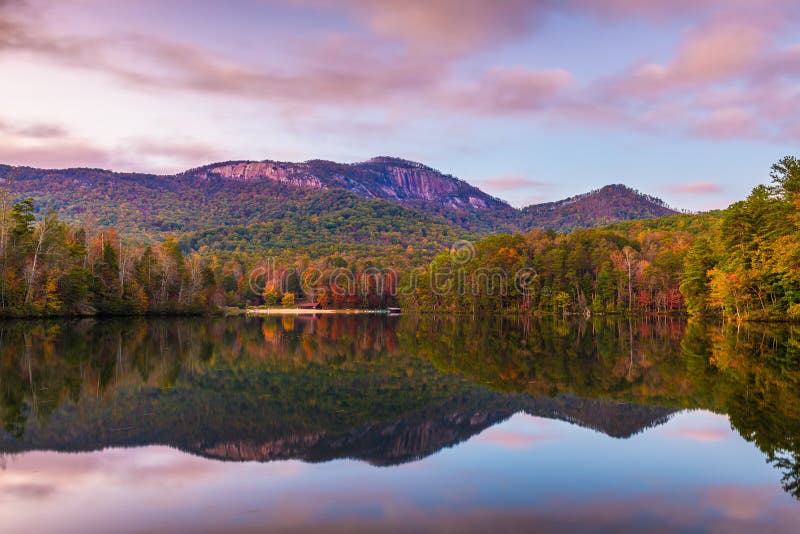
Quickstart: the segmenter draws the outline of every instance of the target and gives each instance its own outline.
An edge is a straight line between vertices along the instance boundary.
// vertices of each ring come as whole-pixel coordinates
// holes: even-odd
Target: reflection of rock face
[[[644,429],[664,422],[672,412],[668,409],[617,403],[612,401],[580,399],[572,396],[538,399],[525,395],[508,396],[476,388],[440,403],[435,403],[423,409],[379,422],[369,421],[344,431],[325,430],[298,432],[275,431],[266,436],[258,428],[257,415],[237,419],[225,417],[221,426],[205,426],[202,421],[188,429],[173,421],[167,413],[183,421],[187,416],[181,413],[181,407],[159,406],[145,418],[141,417],[142,405],[136,403],[126,406],[99,404],[86,411],[64,408],[53,415],[50,424],[43,427],[30,423],[21,441],[4,434],[0,439],[0,450],[11,452],[46,449],[76,451],[101,449],[109,446],[170,445],[194,454],[227,461],[266,461],[296,459],[313,462],[344,458],[360,459],[375,465],[393,465],[417,460],[467,440],[518,412],[567,421],[618,437],[627,437]],[[129,410],[109,428],[102,427],[112,417],[107,411]],[[288,421],[276,427],[291,428],[295,424]],[[190,391],[184,401],[190,408],[192,399]]]
[[[190,448],[190,452],[219,459],[237,461],[266,461],[282,459],[299,459],[312,462],[332,460],[338,458],[353,458],[363,460],[375,465],[390,465],[404,463],[426,457],[444,448],[455,445],[508,418],[517,411],[512,403],[505,403],[502,398],[497,400],[501,406],[491,408],[487,411],[456,411],[448,404],[433,408],[430,413],[416,413],[386,422],[365,424],[341,433],[316,433],[288,436],[265,442],[238,440],[204,446],[200,444]],[[462,398],[453,400],[454,405],[473,399]]]
[[[239,461],[263,461],[293,459],[309,461],[323,461],[343,457],[350,457],[364,460],[375,465],[389,465],[402,463],[425,457],[443,448],[457,444],[512,415],[502,412],[490,414],[486,413],[480,418],[483,424],[473,424],[460,414],[452,414],[452,419],[443,421],[425,421],[418,424],[413,424],[400,420],[383,425],[366,425],[340,435],[312,434],[284,438],[264,443],[238,441],[219,443],[209,447],[200,447],[190,451],[206,456],[224,460]]]
[[[318,444],[324,437],[323,433],[294,436],[290,436],[272,441],[256,443],[241,441],[220,442],[210,446],[205,446],[199,442],[191,445],[190,450],[198,452],[204,456],[234,461],[248,461],[253,460],[266,461],[301,457],[301,451]]]
[[[533,399],[522,396],[509,399],[497,398],[499,406],[476,412],[453,412],[441,415],[434,419],[405,418],[378,425],[364,425],[342,435],[311,434],[284,438],[264,443],[238,441],[221,443],[202,448],[198,446],[192,452],[219,459],[237,461],[266,461],[282,459],[300,459],[308,461],[322,461],[344,457],[349,457],[364,460],[374,465],[391,465],[417,460],[462,442],[503,421],[519,411],[540,417],[558,419],[599,431],[614,437],[627,438],[648,428],[665,423],[674,411],[663,408],[580,399],[575,397],[561,397],[554,399]]]

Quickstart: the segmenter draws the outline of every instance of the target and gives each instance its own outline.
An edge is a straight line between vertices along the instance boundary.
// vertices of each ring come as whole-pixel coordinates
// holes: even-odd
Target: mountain
[[[529,206],[521,210],[518,223],[522,229],[547,228],[560,232],[566,232],[579,228],[598,226],[629,220],[655,218],[676,215],[676,211],[670,208],[660,199],[640,193],[622,184],[607,185],[600,189],[558,201]]]
[[[473,234],[436,216],[378,198],[366,198],[339,186],[326,186],[313,178],[298,176],[275,179],[262,175],[227,173],[233,164],[221,164],[169,176],[118,173],[96,169],[49,170],[0,166],[0,177],[10,178],[7,187],[15,198],[33,197],[39,213],[53,208],[66,220],[95,220],[98,227],[113,227],[123,236],[143,241],[157,240],[171,234],[178,234],[185,249],[199,249],[204,246],[214,250],[279,251],[302,247],[311,257],[350,252],[375,257],[379,255],[417,259],[430,256],[459,239],[471,238]]]
[[[272,161],[229,161],[208,165],[172,175],[115,172],[97,169],[50,170],[0,165],[0,175],[15,198],[33,197],[39,210],[55,209],[66,219],[81,219],[88,213],[102,226],[112,226],[125,235],[155,240],[169,232],[193,233],[183,242],[187,247],[266,248],[293,246],[290,230],[304,232],[315,240],[320,229],[334,243],[341,239],[350,244],[384,246],[390,242],[402,247],[438,247],[475,234],[522,231],[538,228],[551,228],[561,231],[638,218],[657,217],[676,213],[660,201],[618,184],[558,202],[536,205],[519,210],[460,179],[415,162],[381,156],[361,163],[345,164],[319,160],[296,163]],[[355,232],[363,235],[354,241],[350,235]]]

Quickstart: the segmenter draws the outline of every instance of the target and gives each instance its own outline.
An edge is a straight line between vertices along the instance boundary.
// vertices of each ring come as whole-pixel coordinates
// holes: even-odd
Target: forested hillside
[[[772,185],[757,186],[747,199],[719,212],[622,223],[604,228],[577,230],[569,234],[535,231],[522,235],[497,235],[480,240],[466,257],[444,252],[435,258],[422,280],[429,284],[404,299],[407,308],[459,312],[514,311],[548,313],[624,313],[688,311],[692,315],[721,314],[727,318],[739,320],[800,320],[800,160],[788,156],[772,167]]]
[[[366,200],[344,190],[335,189],[310,193],[303,198],[265,206],[259,215],[265,222],[243,225],[223,225],[209,229],[186,233],[181,236],[180,243],[184,250],[201,251],[244,251],[256,253],[278,254],[283,252],[301,251],[313,259],[338,254],[357,254],[365,256],[401,259],[418,263],[429,259],[436,253],[457,240],[477,236],[461,228],[448,225],[441,219],[413,212],[406,208],[380,200]]]
[[[518,226],[524,230],[536,228],[551,229],[561,232],[568,232],[576,229],[600,226],[622,221],[663,217],[676,214],[676,211],[670,208],[660,199],[646,195],[620,184],[615,184],[581,195],[559,201],[528,206],[521,211]]]

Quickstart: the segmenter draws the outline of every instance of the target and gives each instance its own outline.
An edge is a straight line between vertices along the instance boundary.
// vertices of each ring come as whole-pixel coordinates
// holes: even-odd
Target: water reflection
[[[681,530],[793,532],[800,518],[800,508],[776,484],[770,468],[758,460],[759,453],[731,431],[725,418],[704,412],[680,413],[662,426],[624,441],[562,422],[518,414],[454,449],[390,469],[376,469],[364,463],[341,460],[313,465],[294,460],[257,463],[212,461],[162,446],[127,449],[113,448],[94,453],[64,454],[36,451],[11,459],[0,479],[1,518],[6,532],[207,532],[322,531],[346,532],[403,531],[582,531]],[[711,428],[720,433],[714,442],[693,439],[693,430]]]
[[[367,495],[419,493],[421,483],[446,491],[437,481],[451,469],[463,474],[452,481],[464,489],[463,473],[476,469],[494,491],[455,498],[472,514],[503,523],[512,517],[473,509],[477,506],[512,506],[520,500],[513,490],[538,494],[520,473],[543,478],[555,493],[537,497],[572,502],[586,490],[585,520],[599,521],[589,510],[613,510],[617,504],[595,502],[608,484],[642,504],[678,482],[711,510],[737,499],[783,509],[791,505],[775,494],[769,480],[778,473],[786,493],[797,496],[800,477],[800,331],[790,326],[757,326],[741,329],[670,319],[629,321],[491,320],[322,316],[318,318],[243,318],[21,322],[0,323],[0,446],[10,466],[0,482],[3,499],[29,503],[62,498],[83,475],[94,482],[75,491],[104,491],[115,484],[159,493],[147,476],[179,486],[186,477],[201,477],[209,486],[253,472],[206,460],[256,461],[265,475],[288,468],[288,479],[272,478],[271,490],[285,497],[293,484],[325,494],[323,474],[335,466],[338,484],[372,475],[368,464],[392,467],[390,481],[375,479]],[[348,506],[338,502],[330,511],[354,510],[355,526],[370,527],[369,510],[381,509],[380,524],[387,522],[386,501],[356,495]],[[123,483],[111,481],[126,464],[141,478]],[[676,515],[639,518],[646,525],[679,520]],[[560,521],[557,505],[550,516],[538,508],[536,521]],[[248,499],[235,490],[225,503],[235,508]],[[339,462],[311,467],[307,462],[354,458],[365,463]],[[421,503],[397,505],[407,519]],[[102,451],[74,456],[32,451]],[[336,517],[327,526],[349,524],[347,518]],[[511,484],[511,493],[501,490],[499,477]],[[266,491],[262,482],[251,482],[255,493]],[[293,503],[299,515],[309,516],[301,504]],[[650,486],[635,479],[647,472]],[[462,521],[445,514],[436,521]],[[698,472],[708,484],[699,489]],[[430,528],[433,517],[419,518]],[[35,468],[38,477],[21,476]]]

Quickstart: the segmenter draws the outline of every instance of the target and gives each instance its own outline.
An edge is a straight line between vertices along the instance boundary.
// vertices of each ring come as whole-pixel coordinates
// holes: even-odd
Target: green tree
[[[704,238],[698,238],[686,255],[683,262],[683,273],[681,277],[680,290],[684,296],[688,313],[694,315],[703,315],[708,312],[709,284],[710,278],[708,273],[716,264],[711,246],[708,240]]]
[[[770,175],[775,185],[773,189],[780,197],[786,200],[790,200],[800,192],[800,159],[792,156],[786,156],[777,163],[772,166],[772,171]]]
[[[12,228],[12,236],[17,241],[31,237],[33,233],[33,224],[35,221],[33,198],[26,198],[16,203],[12,208],[11,214]]]

